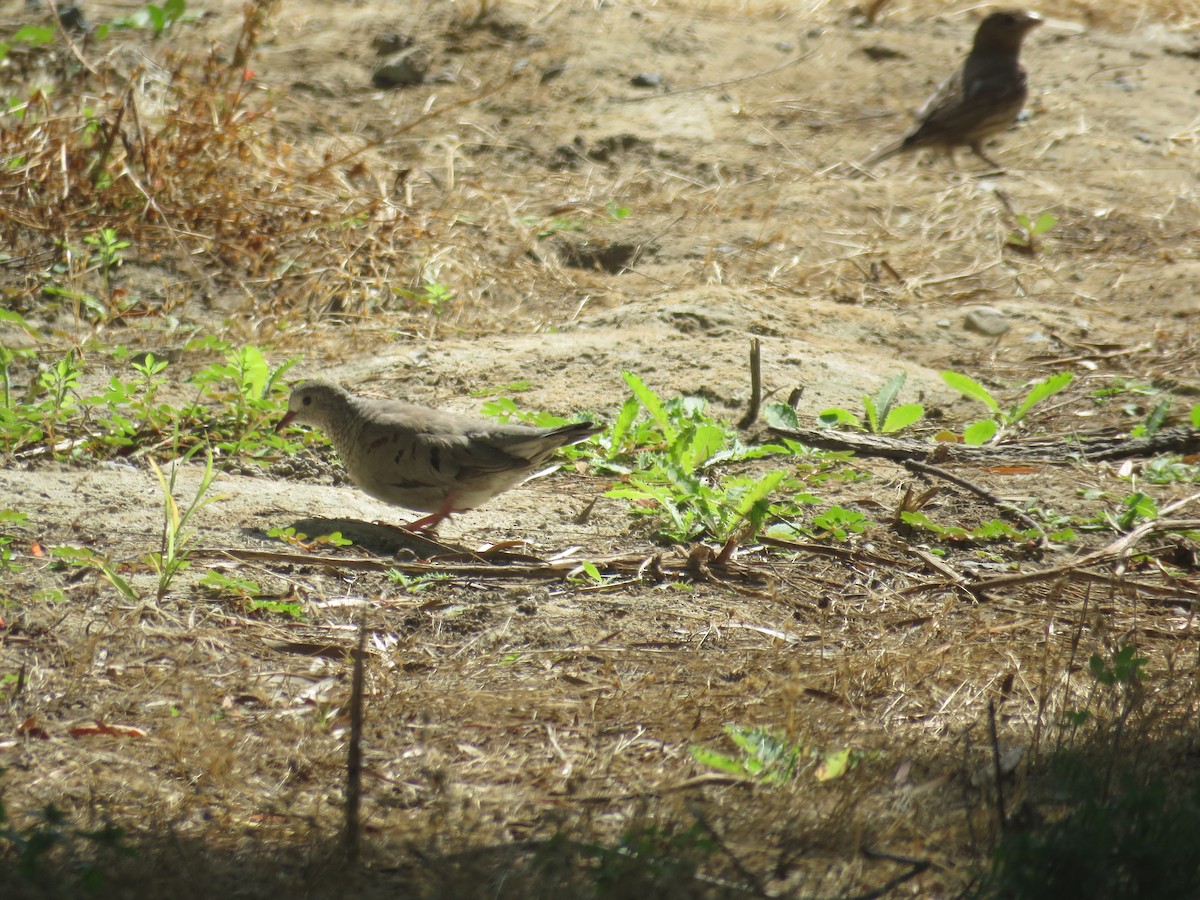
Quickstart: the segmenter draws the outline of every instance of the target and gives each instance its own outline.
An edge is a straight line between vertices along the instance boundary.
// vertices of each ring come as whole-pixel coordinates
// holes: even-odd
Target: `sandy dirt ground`
[[[410,287],[434,280],[457,292],[437,315],[346,295],[332,317],[232,283],[172,324],[93,338],[158,350],[206,326],[270,349],[275,362],[301,355],[293,374],[334,378],[361,390],[468,411],[520,380],[522,408],[612,418],[628,394],[620,373],[634,371],[661,396],[700,395],[720,418],[737,419],[750,399],[749,342],[761,341],[764,387],[780,400],[799,387],[802,424],[832,405],[853,408],[898,371],[908,374],[903,400],[924,403],[935,426],[959,429],[979,412],[938,378],[944,368],[970,374],[1010,403],[1037,377],[1072,370],[1076,384],[1033,418],[1030,434],[1130,430],[1147,405],[1095,403],[1092,392],[1132,381],[1174,393],[1177,412],[1200,401],[1200,114],[1197,31],[1124,5],[1052,4],[1024,47],[1032,94],[1020,123],[989,146],[1004,173],[970,157],[908,156],[864,172],[855,163],[908,126],[911,113],[967,49],[979,12],[897,1],[871,26],[845,4],[549,3],[431,4],[286,0],[277,7],[251,66],[279,138],[301,153],[333,158],[362,147],[360,178],[439,226],[439,239],[398,248]],[[638,822],[721,835],[702,872],[772,894],[842,896],[875,888],[906,868],[862,849],[933,862],[899,890],[913,896],[952,896],[987,859],[987,841],[962,823],[989,818],[973,769],[985,765],[987,701],[1003,701],[1002,739],[1032,755],[1040,698],[1060,687],[1079,633],[1087,653],[1119,634],[1138,635],[1161,673],[1195,641],[1195,578],[1133,603],[1113,587],[1040,582],[972,600],[930,566],[930,550],[970,576],[1061,564],[1112,540],[1101,534],[1025,562],[901,537],[885,526],[912,476],[895,462],[862,459],[866,480],[814,489],[885,524],[826,553],[748,554],[745,579],[625,579],[605,588],[557,579],[462,577],[413,589],[375,569],[236,559],[225,551],[288,551],[268,529],[341,530],[358,542],[339,557],[391,561],[395,540],[367,523],[405,517],[349,486],[326,451],[220,473],[214,502],[197,513],[195,563],[160,602],[130,603],[105,582],[25,557],[22,571],[6,575],[2,674],[23,670],[27,684],[0,741],[6,806],[27,811],[51,801],[79,816],[171,836],[140,848],[160,863],[176,894],[204,895],[249,870],[248,895],[307,879],[313,895],[337,892],[329,857],[340,825],[350,646],[358,613],[368,611],[365,845],[361,892],[416,885],[423,895],[543,895],[527,848],[555,833],[611,847]],[[25,512],[19,546],[83,546],[123,563],[136,590],[153,599],[154,575],[136,565],[161,539],[162,491],[146,464],[54,461],[42,453],[0,466],[0,506]],[[605,497],[613,476],[566,468],[450,521],[441,537],[470,549],[512,540],[537,557],[655,559],[685,567],[689,548],[662,548],[623,501]],[[810,750],[852,746],[865,760],[843,779],[768,785],[717,775],[691,758],[694,744],[731,750],[726,725],[776,728]],[[963,471],[1004,499],[1079,515],[1132,489],[1120,464]],[[302,604],[303,623],[253,614],[196,586],[209,569],[254,578],[265,595]],[[204,15],[171,39],[195,50],[237,38],[240,3],[195,0]],[[426,83],[383,91],[370,83],[381,52],[411,39],[427,65]],[[1058,219],[1031,255],[1005,247],[1020,214]],[[994,515],[978,499],[945,487],[938,518],[972,523]],[[130,258],[124,278],[185,281],[183,261]],[[70,726],[96,720],[140,727],[146,738],[71,738]],[[1008,327],[997,337],[971,330],[967,314],[989,306]],[[1187,484],[1148,488],[1162,505],[1195,491]],[[177,494],[196,490],[199,469],[182,467]],[[50,736],[39,742],[17,728],[31,716]],[[29,598],[53,586],[67,602],[40,605]],[[20,22],[24,3],[4,3],[4,22]],[[728,890],[699,880],[679,896]],[[26,315],[63,333],[54,311]],[[122,4],[88,6],[95,19]]]

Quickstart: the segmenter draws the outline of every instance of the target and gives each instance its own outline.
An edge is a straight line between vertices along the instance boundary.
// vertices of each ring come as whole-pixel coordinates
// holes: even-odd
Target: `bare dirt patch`
[[[20,455],[0,468],[0,506],[28,515],[15,535],[20,571],[5,572],[3,805],[23,828],[51,802],[82,827],[127,828],[137,860],[105,860],[110,884],[209,896],[303,888],[313,895],[560,896],[653,889],[659,895],[856,896],[905,874],[911,896],[953,896],[986,868],[997,832],[987,706],[997,708],[1000,747],[1023,758],[1005,784],[1010,807],[1044,810],[1044,760],[1058,746],[1087,736],[1061,728],[1062,715],[1087,708],[1098,733],[1131,722],[1120,752],[1194,776],[1196,543],[1148,533],[1139,556],[1097,560],[1087,571],[973,589],[993,577],[1062,566],[1111,544],[1112,528],[1040,548],[943,540],[890,525],[906,486],[927,483],[900,465],[864,456],[854,464],[868,479],[813,488],[879,524],[846,541],[816,540],[785,551],[748,541],[725,569],[694,546],[664,547],[625,503],[605,496],[612,474],[567,470],[454,519],[441,536],[473,550],[504,540],[542,561],[575,547],[574,559],[614,562],[609,584],[501,567],[414,584],[388,576],[389,543],[365,523],[405,515],[369,500],[340,478],[326,456],[221,472],[217,500],[197,513],[194,564],[155,601],[156,579],[142,562],[159,547],[163,501],[145,462],[69,460],[69,453]],[[746,359],[751,338],[763,343],[764,382],[779,398],[802,386],[801,421],[830,406],[852,407],[899,371],[928,409],[920,430],[958,429],[979,414],[937,372],[967,372],[1009,402],[1051,373],[1077,376],[1028,431],[1064,437],[1079,431],[1127,432],[1154,404],[1130,394],[1098,404],[1092,392],[1133,382],[1195,406],[1200,391],[1195,7],[1109,3],[1105,19],[1080,4],[1050,3],[1024,54],[1032,85],[1028,114],[992,154],[1009,168],[980,172],[977,160],[897,159],[866,175],[854,163],[901,131],[914,109],[967,47],[977,18],[935,4],[890,4],[874,27],[841,6],[776,4],[331,4],[286,0],[264,16],[245,104],[268,118],[241,122],[247,137],[237,188],[276,208],[268,232],[114,209],[143,238],[116,277],[159,305],[99,323],[40,290],[56,238],[79,243],[98,223],[82,212],[57,231],[6,199],[0,212],[15,250],[0,278],[0,308],[19,310],[43,338],[6,328],[5,345],[36,344],[38,365],[78,348],[88,359],[87,384],[99,386],[119,367],[114,347],[175,352],[198,333],[269,346],[275,360],[302,355],[295,373],[461,410],[528,380],[522,408],[614,417],[631,370],[662,396],[699,395],[730,421],[749,399]],[[1149,484],[1142,461],[959,467],[954,471],[1021,508],[1056,510],[1062,517],[1120,511],[1136,488],[1160,507],[1186,499],[1196,484]],[[83,56],[128,74],[142,64],[150,74],[170,71],[167,49],[227,65],[243,27],[240,2],[194,3],[203,16],[159,41],[120,35]],[[336,862],[347,739],[348,657],[363,613],[368,629],[364,866],[346,875]],[[693,758],[693,745],[735,754],[726,726],[767,728],[802,748],[805,770],[780,784],[716,771]],[[1091,655],[1133,644],[1148,663],[1136,717],[1087,675]],[[290,552],[268,530],[292,525],[312,537],[327,526],[357,541],[327,565],[253,555]],[[425,83],[393,91],[371,85],[392,34],[413,40],[428,65]],[[125,83],[68,82],[110,112],[129,83],[148,123],[171,104],[145,71]],[[967,529],[997,516],[994,505],[944,483],[926,513]],[[254,579],[259,599],[298,604],[302,620],[282,616],[197,584],[209,570]],[[129,580],[136,602],[90,570],[50,563],[42,550],[71,545],[97,552]],[[1014,216],[1053,213],[1058,222],[1031,254],[1013,251]],[[1009,329],[986,338],[963,326],[968,309],[999,309]],[[825,753],[852,749],[858,764],[840,777],[819,780]],[[179,352],[169,372],[180,386],[207,358]],[[71,733],[95,722],[135,726],[144,736]],[[23,2],[0,5],[6,34],[27,16]],[[54,80],[46,68],[15,72],[23,86]],[[191,496],[200,473],[183,466],[177,495]],[[96,22],[126,5],[98,2],[85,10]]]

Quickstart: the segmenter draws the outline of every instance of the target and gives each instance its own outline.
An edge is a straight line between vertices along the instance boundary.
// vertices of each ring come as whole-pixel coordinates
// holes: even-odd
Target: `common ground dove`
[[[296,421],[322,429],[337,450],[351,479],[366,493],[384,502],[431,514],[406,525],[405,529],[430,531],[451,514],[470,510],[525,480],[563,446],[576,443],[603,430],[603,426],[585,422],[550,428],[498,423],[483,418],[441,411],[405,402],[357,397],[338,385],[320,381],[306,381],[292,388],[287,411],[276,430]]]
[[[894,155],[924,147],[944,149],[953,158],[954,147],[966,146],[990,165],[1000,167],[982,152],[983,141],[1010,126],[1022,109],[1028,93],[1025,71],[1019,62],[1020,47],[1025,34],[1043,22],[1039,15],[1019,10],[990,13],[979,25],[972,48],[961,69],[943,83],[917,114],[918,125],[901,139],[877,151],[862,164],[870,166]]]

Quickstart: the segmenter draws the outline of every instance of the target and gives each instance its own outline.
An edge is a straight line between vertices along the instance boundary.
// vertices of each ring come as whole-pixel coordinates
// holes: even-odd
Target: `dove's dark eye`
[[[306,394],[302,399],[303,405],[307,406],[311,405],[312,401],[312,397]]]

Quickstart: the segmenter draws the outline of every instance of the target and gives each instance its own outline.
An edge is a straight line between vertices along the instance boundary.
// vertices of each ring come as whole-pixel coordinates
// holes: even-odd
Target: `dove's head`
[[[343,388],[332,383],[320,381],[306,381],[295,386],[290,394],[287,411],[276,428],[277,432],[294,422],[316,426],[326,430],[333,417],[339,416],[350,403],[350,394]]]

